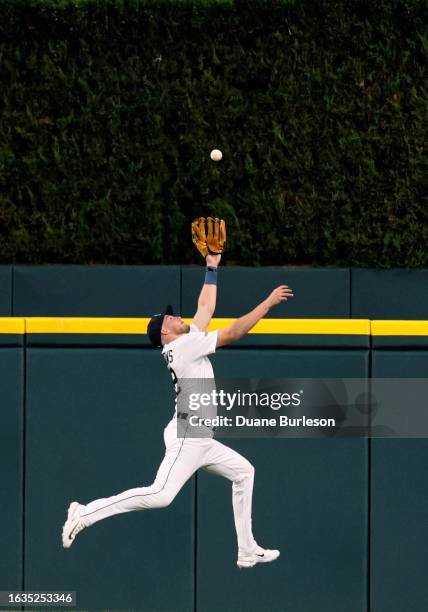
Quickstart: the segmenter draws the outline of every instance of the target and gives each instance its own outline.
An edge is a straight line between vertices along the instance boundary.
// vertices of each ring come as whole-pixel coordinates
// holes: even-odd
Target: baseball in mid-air
[[[221,160],[223,156],[222,152],[218,149],[213,149],[210,154],[211,159],[214,161],[219,161]]]

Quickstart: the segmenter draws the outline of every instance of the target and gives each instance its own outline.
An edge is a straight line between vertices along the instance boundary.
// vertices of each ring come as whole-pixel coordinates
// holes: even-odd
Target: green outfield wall
[[[428,556],[428,523],[426,519],[428,508],[428,491],[425,474],[428,461],[428,439],[376,439],[372,441],[371,471],[371,583],[373,610],[381,612],[405,612],[409,610],[420,612],[428,609],[428,585],[426,580],[421,579],[420,568]],[[395,348],[374,350],[372,357],[372,376],[392,378],[399,377],[426,378],[428,374],[428,337],[424,336],[424,347],[417,343],[412,348],[406,337],[398,337]]]
[[[188,482],[170,507],[153,512],[123,514],[94,525],[66,552],[59,538],[67,504],[75,498],[84,503],[152,482],[163,455],[163,429],[174,412],[171,379],[157,351],[149,349],[145,329],[148,317],[170,303],[186,317],[192,315],[204,272],[194,267],[18,266],[0,268],[0,282],[5,289],[0,304],[0,379],[2,386],[0,465],[3,485],[1,515],[0,589],[77,590],[79,610],[190,611],[257,611],[328,612],[339,610],[380,612],[425,611],[428,597],[423,568],[426,557],[428,489],[425,476],[428,454],[426,440],[306,439],[232,439],[223,441],[245,455],[256,468],[253,521],[255,535],[262,545],[282,549],[278,563],[238,572],[230,483],[201,471]],[[284,281],[294,288],[295,299],[277,309],[243,342],[219,351],[212,359],[217,375],[235,377],[425,377],[428,370],[428,315],[422,316],[428,303],[422,271],[320,270],[230,268],[221,271],[216,327],[254,306],[274,286]],[[402,315],[386,296],[399,290],[398,277],[404,286]]]
[[[0,375],[2,394],[0,417],[0,453],[1,493],[0,511],[2,527],[0,539],[1,543],[0,566],[0,588],[17,590],[21,588],[23,572],[23,504],[24,469],[23,461],[24,419],[24,350],[21,343],[22,335],[16,338],[15,346],[11,346],[10,337],[6,342],[6,346],[2,345],[4,334],[0,333]]]
[[[8,266],[0,266],[0,316],[12,316],[12,267]]]

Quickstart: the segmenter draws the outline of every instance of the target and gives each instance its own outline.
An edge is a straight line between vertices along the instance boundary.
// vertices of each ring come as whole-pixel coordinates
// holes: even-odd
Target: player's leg
[[[238,544],[238,559],[237,563],[240,568],[253,566],[257,563],[263,563],[275,560],[280,554],[278,550],[270,550],[261,548],[255,540],[252,531],[252,500],[254,477],[255,470],[251,463],[240,454],[215,440],[211,444],[204,457],[205,464],[201,467],[210,472],[224,477],[232,481],[232,499],[234,518]]]
[[[130,489],[112,497],[95,500],[87,504],[82,510],[81,517],[87,527],[98,521],[113,515],[131,511],[135,511],[165,507],[171,503],[184,484],[192,475],[196,468],[193,457],[189,457],[188,446],[184,439],[180,439],[167,449],[163,460],[160,465],[154,481],[151,485]]]
[[[198,467],[204,452],[204,443],[194,439],[177,438],[174,432],[169,431],[165,436],[166,450],[164,458],[159,468],[154,482],[150,486],[134,488],[110,497],[98,499],[84,505],[74,503],[70,506],[67,520],[63,529],[63,545],[67,548],[71,545],[75,537],[83,528],[88,527],[101,520],[120,513],[165,507],[169,505],[186,482],[191,477]]]
[[[251,551],[257,546],[252,533],[252,500],[254,476],[255,470],[251,463],[241,455],[232,449],[213,439],[211,444],[204,457],[204,463],[203,468],[210,472],[224,477],[232,481],[232,499],[234,518],[239,551]]]

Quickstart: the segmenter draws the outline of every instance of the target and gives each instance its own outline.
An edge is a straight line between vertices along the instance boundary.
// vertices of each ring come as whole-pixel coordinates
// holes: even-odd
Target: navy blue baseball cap
[[[154,347],[158,348],[162,347],[161,338],[161,331],[165,315],[173,315],[173,310],[171,305],[168,305],[164,313],[154,315],[149,321],[147,329],[147,333],[151,342]]]

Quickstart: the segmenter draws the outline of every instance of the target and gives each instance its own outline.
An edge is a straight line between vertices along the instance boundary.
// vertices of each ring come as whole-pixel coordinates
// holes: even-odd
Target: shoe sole
[[[248,562],[242,562],[242,561],[237,563],[238,568],[241,569],[253,567],[256,565],[256,561]]]
[[[272,562],[279,558],[280,554],[279,552],[278,555],[272,558],[267,559],[267,558],[260,557],[259,559],[254,559],[250,561],[243,561],[237,562],[237,565],[239,569],[243,569],[253,567],[256,565],[260,563],[267,563]]]
[[[69,523],[72,519],[75,511],[79,505],[79,503],[77,502],[72,502],[68,508],[67,519],[63,527],[62,534],[62,543],[64,548],[70,548],[74,540],[69,541],[69,538],[66,539],[66,532],[68,531],[69,533],[68,525]]]

